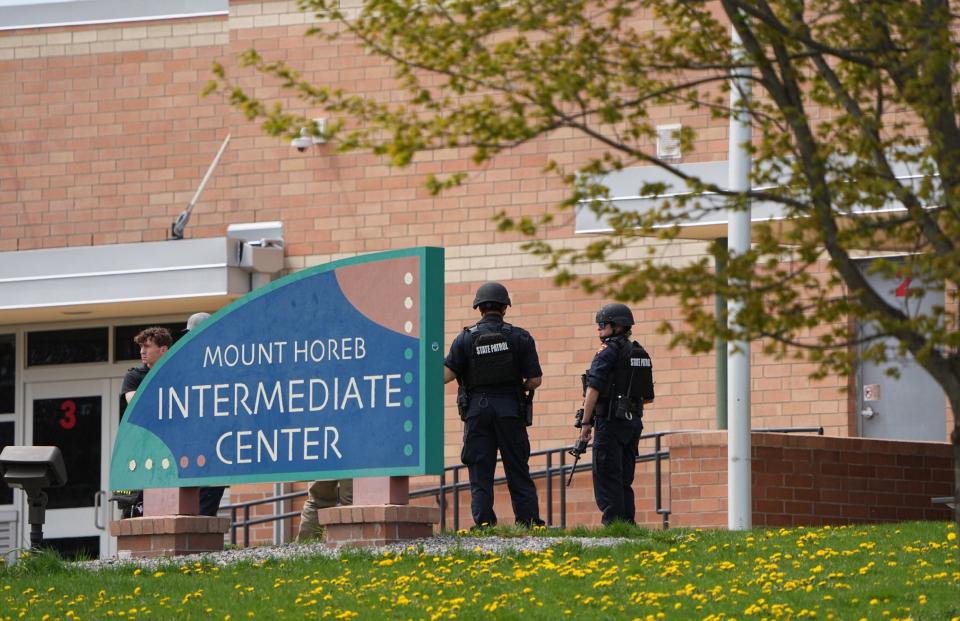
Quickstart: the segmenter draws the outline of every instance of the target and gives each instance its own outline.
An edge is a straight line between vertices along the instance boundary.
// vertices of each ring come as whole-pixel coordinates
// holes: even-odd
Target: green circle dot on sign
[[[410,372],[406,372],[404,376],[404,380],[406,384],[411,384],[413,381],[413,374]]]
[[[413,428],[413,424],[411,420],[406,420],[403,425],[403,428],[405,432],[411,432]]]
[[[411,396],[406,396],[403,401],[404,407],[411,407],[413,403],[413,400]]]
[[[409,457],[413,453],[413,449],[412,445],[408,444],[404,446],[404,454]]]
[[[410,348],[406,348],[404,352],[404,358],[408,360],[412,359],[413,355],[413,350]]]

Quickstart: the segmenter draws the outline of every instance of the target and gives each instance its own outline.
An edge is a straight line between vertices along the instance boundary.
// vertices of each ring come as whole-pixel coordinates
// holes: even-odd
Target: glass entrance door
[[[67,483],[64,487],[47,489],[49,499],[44,528],[45,545],[55,548],[68,557],[80,554],[93,558],[111,555],[111,543],[106,527],[109,516],[105,491],[108,487],[110,440],[115,432],[117,416],[112,414],[116,399],[110,397],[111,380],[97,380],[33,383],[27,384],[25,393],[28,415],[26,420],[25,437],[28,444],[57,446],[62,451],[67,472]],[[29,534],[29,525],[24,524],[24,531]]]

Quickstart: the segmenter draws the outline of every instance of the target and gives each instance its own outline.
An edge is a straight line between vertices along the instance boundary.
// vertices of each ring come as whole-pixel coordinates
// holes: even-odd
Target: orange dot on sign
[[[198,455],[196,459],[196,463],[198,467],[203,467],[205,464],[205,456],[201,454],[202,455]]]
[[[183,468],[187,468],[189,465],[189,457],[185,456],[182,456],[179,461],[180,467]]]

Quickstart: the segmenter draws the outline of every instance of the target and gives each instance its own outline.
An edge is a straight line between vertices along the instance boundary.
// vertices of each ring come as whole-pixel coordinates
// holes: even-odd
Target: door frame
[[[112,557],[116,552],[116,540],[109,535],[108,524],[113,519],[115,510],[107,501],[107,491],[109,487],[109,471],[112,448],[118,425],[117,400],[113,385],[122,381],[114,378],[74,379],[56,381],[24,382],[24,396],[23,439],[32,445],[34,427],[33,400],[74,396],[99,396],[101,401],[100,456],[100,479],[96,496],[89,507],[47,510],[44,531],[45,539],[98,536],[100,540],[99,551],[100,558]],[[29,545],[27,537],[31,528],[26,520],[27,512],[25,496],[21,494],[19,504],[22,519],[21,538],[25,545]]]
[[[855,423],[851,436],[872,439],[901,439],[942,442],[949,441],[946,399],[944,391],[908,351],[902,356],[896,351],[899,345],[894,337],[885,337],[884,342],[888,352],[888,361],[880,365],[865,361],[859,355],[864,346],[857,345],[858,364],[853,377],[852,385],[854,393],[851,403],[854,409],[852,413]],[[875,432],[871,418],[878,415],[885,417],[884,426],[880,429],[889,428],[885,423],[890,420],[890,413],[882,401],[885,394],[889,394],[891,383],[899,384],[905,391],[914,391],[915,396],[920,394],[917,383],[909,383],[904,376],[897,379],[888,378],[882,370],[887,367],[914,368],[925,376],[919,386],[925,386],[940,396],[937,412],[938,427],[921,427],[925,431],[929,431],[931,436],[915,437],[908,433],[902,438],[898,434],[870,433]],[[923,279],[923,275],[903,275],[899,284],[894,279],[883,280],[878,276],[865,273],[869,264],[880,257],[866,257],[857,259],[858,266],[872,285],[882,287],[877,291],[887,302],[895,305],[907,303],[908,298],[901,298],[897,288],[904,281]],[[945,292],[930,290],[921,298],[909,298],[909,304],[918,306],[943,305],[945,301]],[[856,336],[863,336],[871,331],[871,323],[858,321],[856,325]],[[881,375],[881,380],[870,385],[868,390],[866,377],[868,368],[872,376]],[[895,261],[903,258],[896,256],[883,256],[884,260]],[[900,309],[909,314],[909,307]]]

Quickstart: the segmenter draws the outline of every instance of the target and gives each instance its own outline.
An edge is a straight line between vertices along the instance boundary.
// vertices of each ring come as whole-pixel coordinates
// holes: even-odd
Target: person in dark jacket
[[[511,304],[507,289],[500,283],[491,282],[480,285],[472,305],[481,315],[480,322],[461,331],[454,340],[445,361],[444,376],[445,384],[455,379],[459,382],[458,407],[464,426],[464,439],[461,460],[468,467],[471,490],[471,509],[476,528],[498,524],[494,509],[494,477],[498,450],[502,458],[516,523],[528,526],[541,525],[536,487],[529,473],[530,445],[526,427],[531,422],[526,418],[533,392],[542,383],[542,373],[533,337],[525,330],[504,322],[505,311]]]
[[[140,352],[141,366],[128,369],[123,380],[120,393],[121,417],[127,406],[132,400],[137,390],[151,369],[168,350],[173,343],[173,337],[165,327],[151,327],[143,330],[135,336],[134,341],[139,347]],[[123,518],[139,517],[143,516],[143,490],[114,490],[111,499],[117,501]]]
[[[595,317],[601,344],[586,375],[583,416],[580,437],[582,442],[589,442],[595,429],[592,470],[595,499],[605,525],[618,521],[635,523],[635,504],[633,486],[639,441],[643,428],[642,422],[643,406],[654,399],[651,358],[636,341],[630,340],[634,317],[628,306],[616,303],[603,306]]]
[[[143,380],[149,371],[168,350],[173,343],[172,334],[164,327],[151,327],[143,330],[135,336],[134,341],[139,347],[142,366],[130,368],[125,375],[121,389],[121,394],[126,404],[129,404]]]

